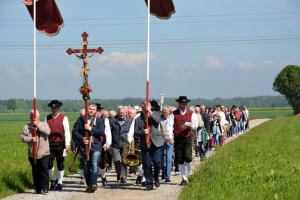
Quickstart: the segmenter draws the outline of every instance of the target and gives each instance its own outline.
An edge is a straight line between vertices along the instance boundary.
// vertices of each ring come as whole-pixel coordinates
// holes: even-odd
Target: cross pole
[[[73,52],[78,58],[83,60],[83,66],[80,75],[83,76],[83,84],[88,84],[88,73],[90,69],[89,66],[88,59],[94,55],[96,53],[102,54],[102,53],[104,50],[100,47],[99,47],[96,49],[89,49],[87,48],[88,42],[87,40],[88,34],[85,32],[81,35],[83,39],[82,42],[83,49],[73,49],[69,48],[66,50],[66,54],[67,52],[70,56]],[[84,115],[85,124],[89,123],[88,122],[88,100],[86,99],[84,99],[85,105],[85,117]],[[85,144],[85,149],[86,159],[87,161],[90,159],[89,156],[90,149],[89,144]],[[88,130],[85,130],[85,137],[87,140],[89,136],[88,134]],[[87,55],[90,53],[92,53],[92,55]],[[77,54],[80,53],[80,55]]]

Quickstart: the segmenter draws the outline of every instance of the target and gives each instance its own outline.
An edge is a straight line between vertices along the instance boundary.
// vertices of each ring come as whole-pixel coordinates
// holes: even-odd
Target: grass
[[[198,168],[190,179],[190,183],[183,189],[178,200],[189,199],[208,199],[232,199],[236,200],[243,199],[300,199],[299,183],[300,181],[300,158],[297,154],[300,140],[299,121],[300,117],[278,117],[250,130],[247,134],[241,136],[234,141],[224,146],[200,168]]]
[[[29,121],[0,121],[1,132],[0,153],[0,199],[7,196],[23,192],[29,189],[33,188],[33,184],[31,172],[31,167],[27,155],[27,144],[20,141],[19,137],[23,127]],[[65,175],[70,175],[69,168],[73,160],[74,156],[70,151],[65,160]],[[75,167],[75,171],[79,171],[79,161],[77,158]],[[70,127],[73,127],[74,121],[70,121]]]

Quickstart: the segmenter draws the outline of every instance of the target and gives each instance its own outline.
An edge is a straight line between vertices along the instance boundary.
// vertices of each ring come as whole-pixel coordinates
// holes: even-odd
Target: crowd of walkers
[[[183,186],[188,184],[188,176],[192,175],[192,163],[193,157],[200,157],[200,161],[205,161],[207,151],[220,148],[227,138],[243,133],[249,126],[249,112],[246,107],[239,107],[233,106],[229,108],[219,105],[210,108],[203,105],[187,106],[190,101],[186,96],[181,96],[176,100],[178,107],[165,105],[161,106],[158,101],[143,102],[139,105],[121,105],[115,110],[105,110],[100,103],[89,103],[87,113],[85,109],[80,110],[80,115],[72,130],[72,138],[69,129],[68,118],[59,112],[59,108],[63,104],[56,100],[51,101],[48,106],[52,108],[52,114],[46,117],[43,122],[39,122],[39,113],[34,119],[32,110],[30,114],[31,122],[24,126],[19,139],[28,144],[28,158],[31,164],[34,183],[37,194],[45,194],[52,190],[63,190],[64,153],[70,149],[74,154],[80,158],[80,178],[79,183],[86,185],[86,193],[94,193],[98,187],[98,177],[101,176],[101,182],[104,187],[109,184],[106,178],[106,172],[111,171],[114,165],[116,173],[116,180],[122,184],[126,183],[128,174],[136,176],[136,184],[145,187],[146,192],[160,186],[160,180],[171,183],[171,172],[174,171],[174,175],[181,175],[182,180],[178,185]],[[53,159],[57,158],[57,165],[59,173],[57,179],[54,173]],[[35,157],[33,153],[34,143],[38,151]],[[35,128],[38,133],[36,137],[32,136]]]

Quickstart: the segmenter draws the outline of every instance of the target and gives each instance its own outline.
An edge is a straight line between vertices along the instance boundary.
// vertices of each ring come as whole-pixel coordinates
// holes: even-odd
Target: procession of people
[[[178,108],[166,105],[162,106],[154,100],[148,102],[144,101],[139,105],[118,106],[117,111],[108,111],[103,108],[100,103],[89,103],[87,113],[82,109],[78,118],[73,127],[72,134],[72,151],[79,154],[80,159],[81,179],[77,182],[86,185],[86,193],[94,193],[98,187],[98,177],[101,177],[102,187],[109,185],[105,175],[107,171],[112,171],[112,162],[116,173],[116,179],[121,184],[126,183],[128,173],[136,175],[136,184],[145,187],[145,191],[149,191],[160,186],[160,179],[167,183],[172,182],[171,175],[172,170],[177,175],[181,175],[181,181],[178,185],[183,186],[188,184],[188,178],[193,172],[193,157],[200,157],[200,161],[205,162],[207,151],[220,148],[228,137],[232,137],[245,131],[249,126],[249,112],[246,107],[237,108],[234,104],[230,109],[217,104],[214,108],[208,108],[204,105],[187,106],[190,101],[186,96],[179,96],[176,100]],[[68,118],[59,112],[59,108],[64,104],[57,100],[52,100],[48,105],[52,110],[52,114],[45,117],[44,122],[39,121],[39,115],[38,110],[36,118],[33,117],[33,109],[30,113],[30,123],[24,126],[20,136],[21,141],[28,144],[28,158],[32,167],[32,172],[36,194],[45,194],[52,190],[63,190],[64,162],[65,152],[69,151],[71,139]],[[33,143],[37,143],[37,163],[33,161]],[[56,157],[58,173],[58,179],[54,172],[53,161]],[[35,127],[38,133],[35,138],[32,133]],[[84,121],[87,114],[87,123]]]

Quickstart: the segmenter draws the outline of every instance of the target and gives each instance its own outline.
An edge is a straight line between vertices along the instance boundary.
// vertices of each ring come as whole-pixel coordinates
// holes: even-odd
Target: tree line
[[[280,95],[275,96],[265,96],[245,97],[223,98],[215,98],[211,100],[202,98],[191,99],[189,106],[194,105],[199,105],[203,104],[208,107],[212,107],[217,104],[222,105],[226,107],[231,107],[232,105],[239,106],[245,106],[249,108],[262,108],[283,107],[287,107],[288,103],[284,96]],[[22,113],[29,112],[33,107],[33,100],[23,99],[9,99],[5,100],[0,100],[0,113],[6,113],[13,112]],[[89,102],[101,103],[102,107],[107,110],[115,110],[120,105],[140,105],[144,98],[133,98],[127,97],[122,99],[91,99]],[[84,100],[74,100],[69,99],[65,100],[61,100],[57,99],[63,103],[63,106],[61,107],[61,111],[66,112],[77,112],[84,107]],[[37,109],[41,112],[50,112],[50,109],[47,105],[51,102],[50,98],[49,100],[37,100]],[[174,106],[177,107],[177,103],[175,100],[178,98],[164,98],[163,106],[164,105]],[[153,99],[160,102],[160,99]]]

